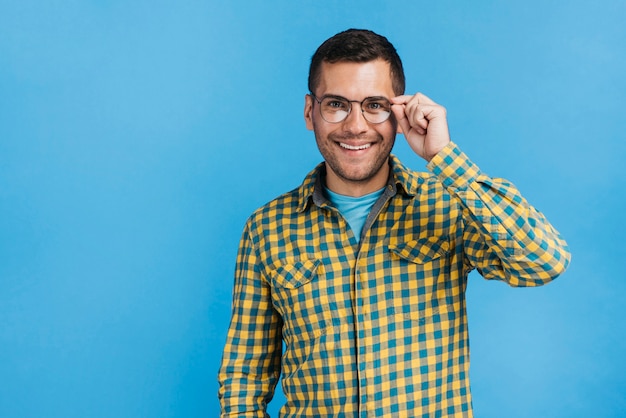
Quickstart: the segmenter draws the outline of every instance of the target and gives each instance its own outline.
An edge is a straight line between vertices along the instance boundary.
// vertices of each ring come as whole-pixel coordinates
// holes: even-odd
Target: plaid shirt
[[[547,283],[562,273],[571,259],[565,242],[539,211],[534,210],[510,183],[484,175],[452,142],[427,165],[432,174],[409,171],[392,155],[390,181],[368,217],[359,244],[345,220],[322,194],[323,163],[310,173],[299,188],[283,195],[256,211],[246,223],[237,257],[232,318],[219,374],[222,416],[264,417],[280,374],[287,403],[281,408],[281,417],[472,417],[469,377],[469,350],[465,295],[468,273],[475,268],[486,278],[504,281],[512,286],[537,286]]]

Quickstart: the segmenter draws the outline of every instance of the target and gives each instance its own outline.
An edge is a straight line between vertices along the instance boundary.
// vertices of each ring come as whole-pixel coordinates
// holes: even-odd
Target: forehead
[[[320,70],[320,80],[316,94],[322,95],[327,94],[340,95],[352,99],[361,99],[371,96],[379,96],[394,97],[392,85],[391,71],[389,63],[383,60],[376,60],[362,63],[348,62],[341,62],[333,63],[323,62]]]

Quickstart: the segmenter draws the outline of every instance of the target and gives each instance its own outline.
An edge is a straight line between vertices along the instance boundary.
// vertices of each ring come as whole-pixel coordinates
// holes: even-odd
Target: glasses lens
[[[320,111],[324,120],[331,123],[338,123],[344,121],[347,117],[351,110],[351,102],[345,98],[332,96],[321,98],[320,105]],[[361,107],[364,118],[371,123],[381,123],[387,120],[391,114],[391,104],[385,97],[371,97],[366,99],[361,103]]]
[[[328,122],[334,123],[343,121],[346,118],[350,111],[350,103],[346,100],[338,98],[332,97],[327,97],[322,99],[321,104],[321,113],[323,118]]]
[[[391,113],[391,104],[387,99],[383,98],[367,98],[362,104],[362,108],[365,119],[372,123],[381,123],[387,120]]]

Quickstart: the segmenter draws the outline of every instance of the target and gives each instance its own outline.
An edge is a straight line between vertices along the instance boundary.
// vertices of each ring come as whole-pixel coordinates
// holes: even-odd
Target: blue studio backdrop
[[[370,28],[388,37],[404,59],[408,92],[423,92],[447,108],[452,139],[488,174],[509,179],[565,236],[574,255],[569,271],[542,289],[515,289],[471,275],[468,293],[474,403],[476,417],[626,417],[626,281],[623,274],[626,141],[626,4],[622,0],[497,2],[493,1],[238,1],[0,0],[0,381],[0,416],[8,418],[135,417],[213,417],[219,414],[216,377],[229,319],[236,250],[244,222],[254,209],[299,184],[306,173],[321,160],[312,133],[304,129],[303,108],[309,59],[317,46],[328,37],[349,27]],[[426,167],[399,135],[394,152],[408,165],[421,171]],[[283,399],[279,389],[270,409],[274,417]]]

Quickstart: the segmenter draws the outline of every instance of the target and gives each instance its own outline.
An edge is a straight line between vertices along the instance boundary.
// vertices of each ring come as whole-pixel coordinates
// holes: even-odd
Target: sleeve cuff
[[[480,170],[460,149],[456,144],[451,141],[437,154],[436,154],[427,165],[427,169],[433,173],[443,184],[446,188],[455,190],[466,189],[468,185],[475,181],[480,174]]]

